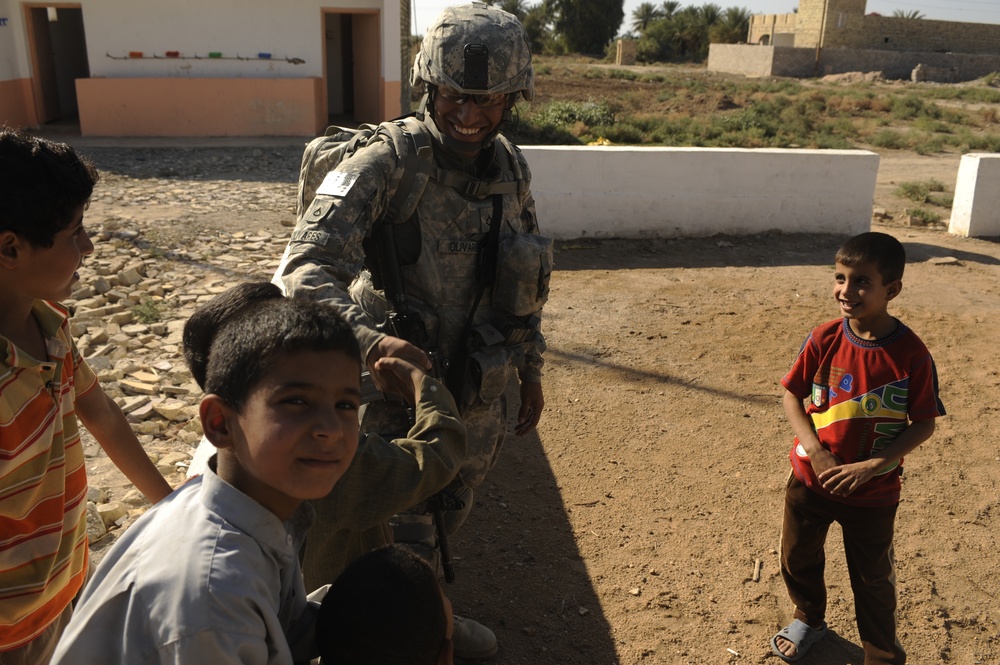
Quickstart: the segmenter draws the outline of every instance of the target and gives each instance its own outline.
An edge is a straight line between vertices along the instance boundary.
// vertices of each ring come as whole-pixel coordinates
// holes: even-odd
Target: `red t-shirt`
[[[846,317],[818,326],[807,339],[790,371],[782,380],[782,385],[795,396],[811,400],[806,409],[821,444],[845,463],[861,461],[889,445],[911,422],[946,415],[939,397],[936,369],[930,354],[917,335],[901,323],[891,335],[879,340],[864,340],[853,334]],[[901,460],[890,464],[849,496],[836,496],[823,489],[811,466],[808,456],[796,439],[789,456],[796,477],[813,490],[836,501],[858,506],[887,506],[899,502]]]

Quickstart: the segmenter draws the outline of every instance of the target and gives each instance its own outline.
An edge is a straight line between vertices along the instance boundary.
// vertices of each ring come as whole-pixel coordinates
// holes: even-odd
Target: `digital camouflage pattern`
[[[376,327],[386,319],[386,301],[364,269],[364,240],[384,215],[399,182],[409,145],[387,133],[340,164],[335,170],[339,183],[350,182],[334,195],[323,194],[323,186],[299,219],[276,275],[288,295],[306,294],[334,305],[351,324],[366,355],[384,334]],[[424,320],[432,348],[442,359],[453,356],[478,290],[475,274],[479,246],[493,221],[492,197],[466,197],[424,173],[412,189],[419,198],[415,208],[420,230],[420,247],[406,250],[420,255],[414,263],[401,267],[404,291],[411,306]],[[523,330],[521,343],[499,345],[490,357],[492,382],[501,389],[485,391],[486,403],[474,393],[455,397],[464,408],[463,421],[470,430],[468,457],[459,475],[470,488],[480,484],[493,464],[507,429],[497,408],[507,381],[516,369],[522,381],[540,382],[545,344],[540,328],[541,299],[532,315],[514,316],[492,307],[492,291],[487,289],[475,314],[474,325],[491,327],[500,331]],[[528,168],[521,154],[505,140],[497,140],[489,148],[495,155],[489,180],[526,182],[523,191],[502,195],[502,239],[513,234],[538,234]],[[407,432],[406,410],[386,402],[375,402],[368,407],[361,428],[390,437]]]
[[[514,15],[480,2],[474,2],[446,8],[426,33],[411,73],[411,84],[414,97],[419,98],[425,91],[425,83],[453,88],[462,92],[472,94],[521,92],[524,98],[530,101],[534,95],[534,80],[529,42],[524,28]],[[464,86],[465,48],[466,44],[482,44],[488,48],[488,87],[481,89]]]
[[[466,373],[466,384],[456,396],[467,433],[467,454],[449,490],[466,502],[463,510],[445,510],[445,530],[454,534],[471,510],[475,487],[479,486],[495,463],[507,434],[506,390],[516,371],[522,383],[540,383],[545,343],[540,327],[541,310],[547,298],[552,255],[551,240],[539,237],[528,167],[520,152],[498,132],[482,143],[476,159],[461,158],[443,149],[444,138],[428,113],[405,119],[404,127],[390,121],[327,175],[322,165],[301,184],[297,224],[275,277],[288,295],[307,295],[335,306],[353,327],[366,358],[383,335],[389,305],[366,269],[366,244],[377,224],[393,222],[400,267],[402,288],[410,309],[422,319],[438,375],[445,376],[447,359],[465,359],[479,371]],[[532,99],[534,80],[527,37],[515,16],[480,3],[446,9],[428,35],[410,76],[418,95],[427,93],[426,84],[447,85],[469,94],[521,92],[526,99]],[[481,244],[499,223],[499,247],[520,246],[521,251],[498,251],[497,285],[486,289],[472,319],[473,336],[484,341],[473,349],[464,342],[466,323],[481,290],[476,274]],[[427,507],[420,504],[392,518],[396,540],[433,555],[437,540]],[[364,405],[360,428],[392,438],[407,433],[411,417],[402,403],[377,400]],[[466,44],[485,46],[488,89],[469,90],[463,86]],[[520,244],[514,240],[530,236],[538,241]]]

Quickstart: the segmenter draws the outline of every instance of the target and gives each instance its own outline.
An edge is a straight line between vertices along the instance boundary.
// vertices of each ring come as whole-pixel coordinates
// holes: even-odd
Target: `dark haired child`
[[[933,435],[936,418],[946,414],[938,395],[936,368],[930,354],[917,335],[887,312],[887,306],[901,291],[906,252],[898,240],[886,234],[869,232],[851,238],[837,251],[833,293],[842,317],[813,329],[782,384],[786,389],[783,405],[796,440],[789,455],[792,469],[786,489],[781,542],[781,572],[794,607],[794,620],[770,639],[773,652],[787,662],[798,661],[827,631],[824,545],[830,523],[840,523],[866,665],[906,663],[906,654],[897,637],[895,570],[893,555],[894,523],[900,496],[903,457]]]
[[[400,511],[423,501],[445,487],[452,481],[465,458],[467,440],[452,433],[453,422],[439,433],[418,423],[418,429],[422,434],[389,442],[374,434],[362,434],[355,462],[329,495],[315,502],[317,516],[304,549],[306,587],[311,590],[330,584],[356,557],[394,542],[389,519]],[[283,298],[279,287],[269,283],[246,283],[234,288],[230,298],[213,300],[202,307],[202,314],[221,319],[257,300]],[[204,391],[207,357],[196,350],[210,346],[214,326],[188,326],[185,330],[185,355],[194,378]],[[212,447],[204,437],[188,472],[192,477],[203,472]],[[433,382],[428,385],[429,396],[436,400],[441,398],[433,393],[440,384]],[[413,400],[412,393],[404,399]]]
[[[219,451],[204,474],[186,484],[135,522],[106,555],[85,591],[54,657],[54,663],[76,664],[117,662],[166,663],[242,662],[290,665],[314,657],[314,643],[289,644],[288,633],[302,634],[301,623],[311,621],[297,553],[315,513],[307,501],[329,495],[353,462],[359,441],[358,410],[361,404],[359,347],[349,326],[332,308],[312,300],[283,298],[277,288],[266,284],[242,284],[213,299],[189,318],[184,331],[185,356],[206,394],[199,409],[204,433]],[[410,386],[417,399],[417,423],[409,434],[427,449],[440,447],[464,453],[464,431],[448,391],[411,364],[395,359],[382,367]],[[396,447],[382,440],[375,447]]]
[[[451,604],[444,594],[436,575],[426,561],[401,545],[392,545],[369,552],[351,563],[332,585],[323,599],[316,622],[316,640],[323,664],[332,665],[451,665],[453,661],[452,637],[454,626]]]
[[[103,392],[93,371],[81,356],[69,331],[69,312],[58,303],[69,297],[79,278],[77,271],[94,247],[84,227],[82,218],[99,175],[93,165],[68,146],[0,127],[0,627],[0,663],[45,665],[72,611],[72,602],[84,584],[89,567],[86,516],[87,477],[77,417],[134,485],[155,503],[172,491],[147,456],[117,404]]]

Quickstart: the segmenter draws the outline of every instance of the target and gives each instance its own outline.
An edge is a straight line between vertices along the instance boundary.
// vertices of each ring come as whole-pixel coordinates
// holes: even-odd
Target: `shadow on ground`
[[[834,234],[799,234],[764,233],[751,235],[719,235],[697,238],[599,239],[585,238],[556,241],[555,269],[560,270],[623,270],[676,268],[771,267],[805,265],[829,265],[832,270],[836,249],[850,236]],[[915,242],[907,242],[903,237],[902,242],[907,252],[908,264],[949,257],[960,261],[985,265],[1000,265],[1000,260],[989,255]]]
[[[456,563],[456,582],[445,586],[457,612],[484,623],[496,632],[501,647],[497,656],[486,663],[508,665],[588,665],[618,662],[610,626],[578,548],[557,482],[545,454],[543,443],[535,433],[522,437],[509,436],[495,468],[477,492],[475,509],[451,544]],[[508,398],[516,413],[517,395],[514,389]]]

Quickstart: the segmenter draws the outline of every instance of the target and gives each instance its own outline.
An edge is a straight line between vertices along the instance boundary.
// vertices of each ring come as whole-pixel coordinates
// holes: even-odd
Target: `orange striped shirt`
[[[68,312],[59,305],[37,300],[33,312],[45,338],[49,358],[38,361],[0,335],[0,652],[23,646],[35,638],[61,614],[81,588],[86,575],[88,556],[86,521],[87,478],[74,400],[97,386],[97,377],[80,355],[69,331]]]

